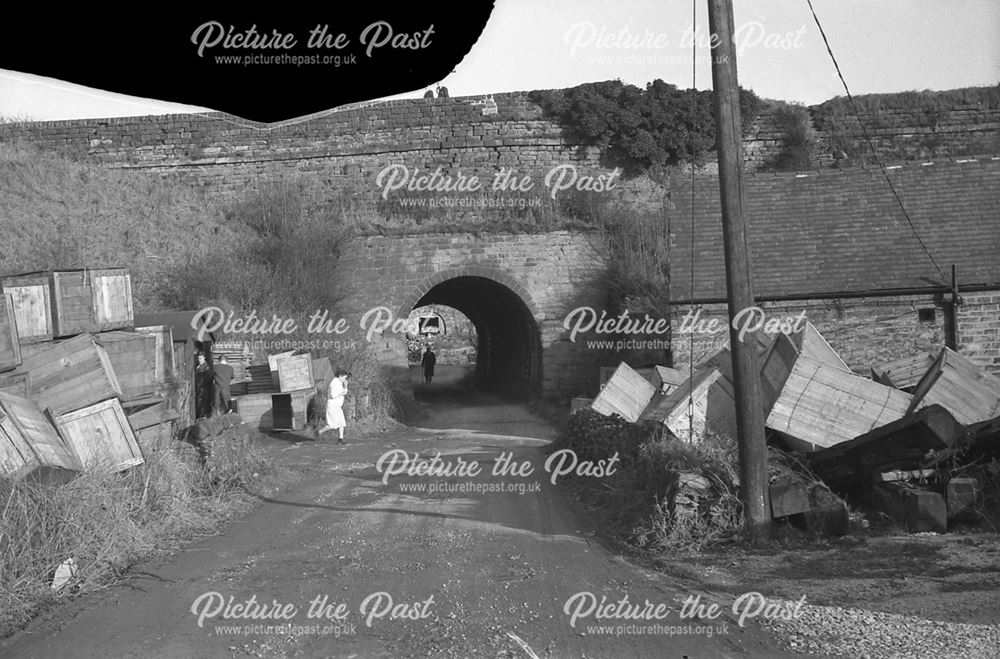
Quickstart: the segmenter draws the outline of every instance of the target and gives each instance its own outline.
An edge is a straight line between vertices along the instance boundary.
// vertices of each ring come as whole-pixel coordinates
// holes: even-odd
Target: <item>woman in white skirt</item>
[[[338,442],[339,446],[345,444],[344,435],[346,420],[343,409],[344,400],[348,391],[348,379],[350,374],[343,370],[338,370],[330,383],[327,400],[326,415],[326,425],[320,430],[319,434],[331,429],[339,430]]]

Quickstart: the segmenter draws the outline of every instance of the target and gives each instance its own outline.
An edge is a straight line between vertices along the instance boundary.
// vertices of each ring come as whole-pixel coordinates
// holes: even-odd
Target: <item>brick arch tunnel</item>
[[[542,358],[541,339],[534,307],[524,288],[502,273],[477,269],[471,272],[453,273],[440,273],[420,287],[422,292],[400,312],[408,314],[412,309],[431,304],[438,304],[451,307],[463,313],[475,326],[478,337],[475,377],[476,387],[521,396],[529,396],[540,392],[542,379]]]

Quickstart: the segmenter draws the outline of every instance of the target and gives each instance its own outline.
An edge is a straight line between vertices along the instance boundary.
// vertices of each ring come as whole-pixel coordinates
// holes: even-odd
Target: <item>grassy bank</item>
[[[212,455],[202,464],[194,446],[166,436],[144,443],[145,464],[118,474],[86,473],[65,484],[0,480],[0,638],[12,633],[40,609],[63,598],[102,587],[120,577],[131,564],[153,552],[170,548],[191,536],[212,531],[220,521],[249,509],[254,498],[248,493],[267,489],[283,476],[268,465],[256,443],[257,432],[241,429],[235,441],[215,445]],[[71,560],[70,579],[59,589],[52,588],[53,578],[61,564],[68,568]]]

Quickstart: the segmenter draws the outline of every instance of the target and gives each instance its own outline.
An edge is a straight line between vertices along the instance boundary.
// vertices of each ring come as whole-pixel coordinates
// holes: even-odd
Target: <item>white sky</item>
[[[444,83],[452,96],[573,86],[580,83],[617,78],[641,86],[657,77],[683,88],[691,87],[691,0],[496,0],[496,8],[477,44]],[[1000,82],[1000,0],[812,0],[853,94],[994,85]],[[844,93],[805,0],[734,0],[740,83],[764,97],[813,104]],[[185,112],[195,108],[148,99],[138,99],[0,69],[0,117],[42,120]],[[707,47],[701,47],[697,57],[697,88],[712,87]],[[697,35],[707,36],[707,2],[697,0]],[[424,89],[400,96],[420,97]]]

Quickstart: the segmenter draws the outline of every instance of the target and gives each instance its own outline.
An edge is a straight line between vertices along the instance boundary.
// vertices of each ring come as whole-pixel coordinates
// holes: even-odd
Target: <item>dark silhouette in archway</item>
[[[537,394],[541,387],[541,347],[538,326],[525,301],[509,287],[484,276],[457,276],[435,284],[414,304],[413,308],[434,304],[446,305],[463,313],[474,324],[478,337],[475,382],[477,388],[526,397]]]

